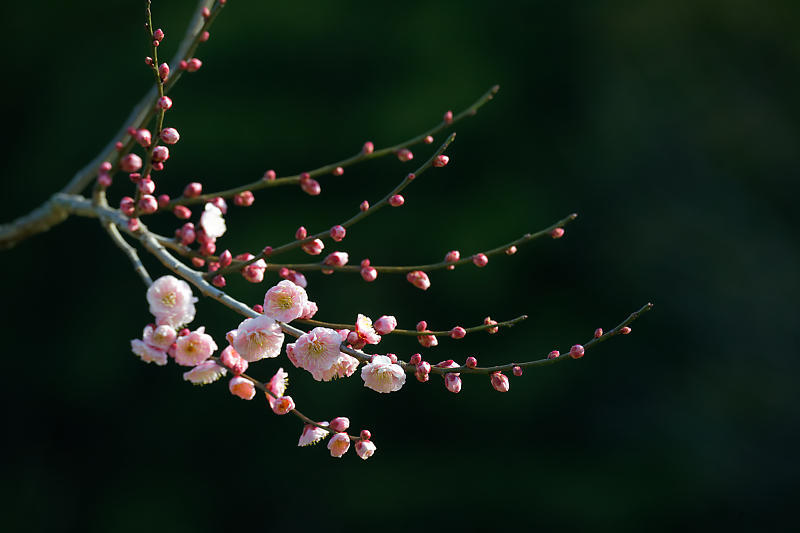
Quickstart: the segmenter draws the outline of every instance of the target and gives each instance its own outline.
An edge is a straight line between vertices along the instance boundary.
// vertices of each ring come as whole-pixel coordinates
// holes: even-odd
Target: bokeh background
[[[324,447],[296,448],[300,425],[292,418],[277,418],[260,401],[242,402],[218,384],[200,390],[181,381],[181,368],[145,365],[129,352],[129,343],[149,320],[142,284],[94,220],[71,220],[2,254],[4,366],[1,390],[4,430],[1,522],[5,531],[214,531],[241,526],[261,530],[427,529],[668,530],[688,527],[736,530],[789,528],[790,503],[797,495],[798,254],[796,201],[800,163],[800,33],[796,32],[800,3],[785,1],[446,2],[265,2],[231,0],[198,53],[205,66],[176,85],[167,122],[183,136],[158,182],[159,191],[177,195],[193,179],[219,189],[253,180],[271,168],[290,175],[354,154],[367,139],[382,147],[410,137],[437,123],[445,110],[462,110],[496,82],[502,90],[476,117],[458,124],[449,167],[428,173],[408,190],[404,208],[382,211],[351,231],[339,248],[378,264],[409,264],[438,260],[450,249],[474,253],[539,229],[572,212],[581,214],[562,239],[523,247],[515,257],[494,257],[486,267],[434,273],[426,293],[389,274],[368,285],[355,276],[309,274],[309,291],[325,321],[394,313],[406,328],[424,318],[437,329],[529,314],[530,320],[499,335],[474,334],[461,341],[444,340],[427,356],[432,361],[476,355],[482,364],[529,359],[588,340],[596,327],[610,328],[649,300],[657,307],[634,326],[632,335],[603,344],[579,360],[513,377],[509,394],[497,394],[483,378],[467,378],[458,397],[435,380],[424,386],[412,380],[399,394],[375,395],[357,378],[322,385],[291,367],[291,393],[305,412],[321,419],[342,415],[373,432],[379,453],[364,463],[353,454],[332,460]],[[25,213],[61,186],[106,143],[152,80],[143,63],[142,2],[12,3],[4,7],[6,98],[1,102],[7,134],[2,157],[3,222]],[[292,187],[257,194],[253,208],[231,210],[222,246],[238,252],[286,242],[300,223],[317,232],[352,215],[362,199],[380,199],[411,167],[391,158],[348,168],[343,178],[322,178],[323,195],[313,198]],[[195,2],[154,2],[154,18],[168,35],[161,52],[171,55]],[[240,318],[213,302],[201,301],[195,326],[204,324],[219,340]],[[272,277],[261,287],[230,279],[230,291],[245,302],[258,303]],[[407,356],[418,348],[413,340],[390,338],[383,349]],[[252,374],[266,379],[285,359],[256,364]],[[130,188],[118,177],[110,196],[117,199]],[[169,233],[175,221],[165,218],[152,224]],[[433,149],[418,147],[416,162]]]

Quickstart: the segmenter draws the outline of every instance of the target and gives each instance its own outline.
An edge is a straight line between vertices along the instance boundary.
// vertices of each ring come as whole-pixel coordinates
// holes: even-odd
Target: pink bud
[[[115,144],[115,150],[120,151],[121,151],[124,145],[123,144],[121,141],[117,141]]]
[[[490,380],[491,384],[497,391],[502,392],[509,392],[509,381],[507,376],[500,372],[495,372],[490,375]]]
[[[207,19],[208,18],[210,17],[210,11],[208,7],[203,7],[202,12],[202,16]]]
[[[147,194],[141,197],[138,205],[139,209],[142,214],[152,214],[158,210],[158,203],[155,197],[151,195]]]
[[[341,166],[337,166],[332,172],[332,175],[336,176],[340,176],[343,175],[344,171],[344,170]]]
[[[137,218],[129,218],[126,224],[129,231],[133,232],[138,231],[138,230],[140,226],[139,219]]]
[[[269,170],[267,171],[266,171],[262,179],[266,181],[271,181],[275,180],[277,176],[275,171],[273,170]]]
[[[199,40],[201,41],[199,42],[206,42],[208,41],[210,37],[210,33],[207,31],[203,31],[200,36]]]
[[[153,139],[152,135],[150,134],[150,130],[142,129],[136,132],[136,142],[142,146],[146,148],[149,146]]]
[[[106,161],[99,166],[99,173],[108,173],[112,169],[112,165],[110,162]]]
[[[365,429],[360,432],[360,436],[361,440],[365,441],[369,441],[371,438],[371,432]]]
[[[129,216],[133,214],[135,209],[135,202],[133,198],[126,196],[121,199],[120,204],[120,210],[124,215]]]
[[[151,178],[147,177],[140,180],[137,185],[138,189],[144,194],[152,194],[155,190],[155,183]]]
[[[466,334],[466,330],[463,327],[457,326],[450,330],[450,334],[451,338],[455,339],[459,339],[464,338]]]
[[[183,192],[183,196],[189,198],[200,196],[202,193],[202,185],[197,182],[190,182],[185,188]]]
[[[165,146],[158,146],[153,149],[152,156],[152,160],[155,162],[163,162],[169,159],[169,149]]]
[[[428,326],[427,322],[423,320],[422,320],[418,322],[416,326],[416,330],[419,332],[426,330]]]
[[[423,383],[428,381],[429,379],[429,374],[427,373],[422,373],[418,370],[416,371],[415,372],[415,376],[418,381],[423,382]]]
[[[489,317],[486,317],[483,322],[484,325],[496,325],[498,322],[494,320]],[[491,327],[487,329],[488,334],[493,334],[497,333],[499,328],[497,327]]]
[[[481,253],[479,253],[472,256],[472,261],[475,265],[479,267],[483,267],[487,265],[488,263],[488,258],[485,254]]]
[[[221,288],[226,286],[226,280],[224,276],[220,275],[215,275],[212,280],[212,284],[217,287]]]
[[[146,56],[145,59],[145,64],[149,66],[151,66],[153,65],[153,61],[152,57]]]
[[[177,143],[180,138],[178,131],[174,128],[169,127],[162,130],[160,136],[161,140],[166,144],[172,145]]]
[[[226,249],[220,254],[219,259],[220,266],[225,267],[229,266],[231,264],[232,260],[232,255],[230,251]]]
[[[443,121],[447,124],[451,124],[453,121],[453,113],[450,109],[444,114],[443,119]]]
[[[283,415],[289,413],[295,409],[295,403],[291,397],[292,396],[284,396],[274,401],[272,405],[272,409],[275,414],[279,415]]]
[[[213,198],[211,201],[212,205],[216,206],[220,210],[223,215],[227,213],[227,204],[223,198],[218,196],[218,197]]]
[[[594,337],[597,338],[599,338],[603,336],[603,329],[601,328],[597,328],[594,333]]]
[[[362,148],[362,153],[365,154],[369,154],[373,153],[374,149],[374,146],[372,142],[368,141],[366,142],[365,142]]]
[[[395,317],[391,316],[384,315],[374,322],[373,326],[376,332],[380,335],[385,335],[391,333],[397,326],[397,321]]]
[[[554,350],[550,352],[549,351],[547,358],[548,359],[554,359],[559,357],[560,356],[560,352],[558,350]]]
[[[235,195],[234,198],[234,204],[238,206],[245,206],[243,207],[251,206],[254,202],[254,195],[250,190],[244,191]]]
[[[188,65],[186,61],[185,60],[181,60],[179,63],[179,69],[182,70],[186,70]]]
[[[192,213],[190,209],[185,206],[178,205],[173,208],[174,215],[178,218],[185,220],[190,218]]]
[[[202,254],[207,256],[214,254],[216,250],[216,246],[214,242],[209,241],[201,242],[201,245],[198,251]]]
[[[271,255],[271,254],[273,250],[272,246],[265,246],[262,250],[262,255],[267,256]]]
[[[630,333],[631,332],[631,328],[626,326],[622,328],[621,327],[620,332],[621,334],[626,335]]]
[[[339,225],[334,225],[330,230],[330,236],[334,241],[339,242],[343,240],[346,234],[346,230],[343,226]]]
[[[167,63],[162,63],[159,67],[158,69],[159,75],[162,81],[166,81],[169,75],[170,69]]]
[[[420,270],[416,270],[408,273],[406,277],[408,282],[409,282],[416,287],[423,290],[427,290],[431,284],[429,279],[426,273]]]
[[[361,276],[365,281],[370,282],[374,281],[377,277],[378,273],[376,269],[372,267],[363,267],[360,271]]]
[[[350,438],[344,433],[336,433],[330,439],[327,446],[330,451],[331,456],[339,458],[343,456],[346,453],[350,446]]]
[[[156,162],[152,163],[152,170],[155,171],[160,171],[164,169],[164,165],[163,162]]]
[[[425,361],[422,361],[417,365],[416,372],[427,374],[429,374],[431,370],[431,366],[429,362]]]
[[[109,187],[112,183],[112,179],[110,175],[105,173],[103,173],[98,176],[97,181],[100,186],[105,188]]]
[[[477,367],[477,359],[473,356],[471,356],[466,359],[465,365],[470,368],[474,368]]]
[[[172,107],[173,103],[170,97],[166,96],[162,96],[157,100],[157,104],[156,104],[159,109],[166,110],[170,109]]]
[[[571,357],[574,359],[578,359],[584,356],[584,351],[585,353],[584,347],[581,345],[573,345],[570,350],[569,355]]]
[[[421,335],[417,337],[417,339],[420,345],[430,348],[438,345],[438,338],[434,335]]]
[[[202,61],[196,58],[191,58],[187,63],[186,70],[189,72],[195,72],[200,69],[202,65]]]
[[[414,365],[419,365],[422,361],[421,354],[417,353],[410,358],[409,363],[409,364]]]
[[[197,268],[201,268],[205,263],[205,260],[199,257],[193,257],[191,260],[192,264]]]
[[[458,374],[454,373],[447,373],[444,379],[446,388],[451,392],[456,393],[460,393],[462,386],[462,382]]]
[[[349,259],[349,255],[345,252],[336,251],[328,255],[323,262],[327,265],[336,266],[342,266],[346,265]]]
[[[554,228],[550,233],[550,234],[553,239],[557,239],[562,237],[566,231],[562,228]]]
[[[518,377],[522,375],[523,373],[523,369],[519,366],[514,366],[512,369],[512,371],[513,375]]]
[[[398,207],[404,204],[404,197],[401,195],[397,194],[392,196],[389,200],[389,204],[394,207]]]
[[[405,148],[400,150],[399,150],[396,155],[401,162],[405,162],[409,161],[413,159],[413,154],[409,149]]]
[[[363,201],[362,201],[359,207],[360,211],[362,211],[363,212],[368,210],[369,208],[369,202],[365,200]]]
[[[516,253],[517,251],[517,247],[513,245],[511,246],[505,250],[505,253],[508,255],[512,255]]]
[[[260,314],[263,314],[264,310],[262,305],[260,304],[256,304],[252,306],[252,307],[254,311]]]
[[[138,155],[130,153],[123,157],[120,161],[120,169],[125,172],[135,172],[139,170],[142,166],[142,160]]]
[[[163,30],[159,28],[153,33],[153,36],[156,41],[160,41],[164,39],[164,34]]]
[[[345,432],[349,428],[350,422],[348,418],[344,417],[338,417],[333,419],[330,423],[329,427],[334,431],[338,433],[341,432]]]
[[[167,207],[169,205],[170,201],[170,197],[166,194],[162,194],[157,197],[159,208],[163,209]]]
[[[314,179],[310,178],[305,181],[301,181],[301,189],[308,194],[312,196],[320,195],[321,191],[321,187],[318,181]]]
[[[323,242],[319,239],[314,239],[313,241],[305,243],[301,247],[307,254],[312,255],[319,255],[324,248]]]
[[[431,135],[427,135],[424,139],[424,143],[427,144],[432,144],[434,140],[434,139]]]
[[[140,181],[142,177],[140,173],[131,173],[130,175],[129,173],[129,178],[132,183],[137,183]]]
[[[256,392],[254,383],[248,379],[237,376],[229,380],[229,389],[232,394],[244,400],[250,400],[255,397]]]
[[[452,250],[445,255],[444,261],[448,263],[454,263],[460,260],[460,253],[456,250]],[[448,265],[446,268],[449,270],[454,270],[455,265]]]
[[[432,164],[435,167],[441,168],[447,165],[449,161],[449,157],[445,155],[437,155]]]
[[[295,237],[298,240],[302,240],[306,238],[307,236],[307,231],[305,227],[301,226],[296,230]]]

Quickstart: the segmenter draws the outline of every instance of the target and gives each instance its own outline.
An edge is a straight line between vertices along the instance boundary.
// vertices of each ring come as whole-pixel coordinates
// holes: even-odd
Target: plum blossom
[[[308,299],[305,289],[288,280],[283,280],[267,291],[264,302],[264,314],[272,319],[283,322],[288,322],[297,318],[303,315]]]
[[[298,338],[293,347],[293,354],[299,366],[307,370],[311,373],[328,370],[339,360],[341,339],[337,330],[321,327],[316,327]]]
[[[255,396],[255,386],[253,382],[245,378],[238,376],[234,376],[229,382],[229,389],[232,394],[244,400],[252,400]]]
[[[248,318],[241,322],[236,330],[229,332],[226,337],[234,348],[245,361],[252,362],[265,358],[273,358],[279,355],[284,339],[284,335],[279,326],[272,318],[263,315],[253,318]]]
[[[392,363],[390,358],[386,356],[377,355],[373,357],[371,362],[363,367],[361,373],[362,378],[365,382],[365,386],[380,393],[387,393],[399,390],[405,383],[406,379],[406,375],[404,371],[399,365]]]
[[[184,336],[178,338],[176,342],[175,355],[175,359],[178,364],[185,366],[196,366],[208,359],[218,347],[211,336],[205,333],[205,327],[201,327],[196,330]]]
[[[140,357],[143,361],[148,363],[152,362],[159,366],[163,366],[167,364],[167,352],[151,346],[139,339],[135,339],[131,341],[131,349],[134,354]]]
[[[148,289],[146,295],[150,311],[156,318],[159,325],[168,325],[177,328],[192,321],[195,316],[195,308],[194,304],[197,300],[192,294],[189,284],[170,275],[166,275],[156,280]]]
[[[155,328],[151,325],[147,325],[144,330],[143,335],[143,341],[150,346],[158,349],[162,351],[166,351],[170,347],[177,337],[177,333],[173,327],[166,325],[162,325]]]
[[[331,438],[327,446],[330,451],[332,457],[340,458],[347,452],[350,446],[350,441],[349,436],[345,433],[335,433]]]
[[[374,322],[374,328],[377,333],[381,335],[385,335],[391,333],[397,326],[397,321],[395,317],[393,316],[382,315],[378,320]]]
[[[219,207],[210,202],[205,204],[204,211],[200,218],[200,226],[208,237],[213,241],[222,236],[226,231],[226,225],[222,212]]]
[[[304,319],[311,319],[318,311],[318,306],[315,302],[308,300],[304,308],[303,313],[299,318]]]
[[[376,450],[376,447],[372,441],[368,440],[358,440],[355,445],[355,450],[359,457],[365,460],[372,456]]]
[[[295,403],[291,397],[292,396],[283,396],[277,399],[271,407],[274,413],[278,415],[283,415],[288,413],[295,409]]]
[[[205,361],[183,374],[183,379],[190,382],[195,385],[206,385],[211,383],[226,375],[227,369],[213,361]]]
[[[222,352],[220,358],[224,366],[230,369],[234,375],[239,375],[245,372],[249,366],[247,361],[243,359],[233,347],[229,345]]]
[[[278,398],[283,397],[288,385],[288,374],[280,367],[275,374],[266,385],[266,387],[269,392],[266,396],[271,408],[274,408]]]
[[[359,338],[367,344],[378,344],[382,337],[376,333],[371,319],[359,313],[355,326],[356,326],[356,332]]]
[[[318,381],[329,381],[333,379],[347,377],[351,376],[356,370],[359,364],[358,359],[347,354],[340,352],[339,357],[329,370],[311,372],[314,379]]]
[[[296,368],[302,368],[297,359],[295,352],[295,343],[286,343],[286,350],[287,356],[292,363]]]
[[[258,259],[258,260],[242,268],[241,272],[244,278],[251,283],[259,283],[263,280],[265,271],[267,267],[267,263],[262,259]]]
[[[298,446],[307,446],[315,444],[328,436],[330,432],[326,429],[315,426],[311,424],[305,424],[298,442]],[[320,426],[328,426],[328,422],[320,422]]]

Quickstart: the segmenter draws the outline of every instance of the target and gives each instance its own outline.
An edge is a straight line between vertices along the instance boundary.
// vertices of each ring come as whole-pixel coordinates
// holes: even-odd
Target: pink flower
[[[336,266],[343,266],[347,264],[349,260],[349,254],[346,252],[335,251],[328,255],[323,262],[327,265]]]
[[[293,351],[299,366],[313,373],[315,372],[329,370],[339,359],[341,339],[339,333],[332,329],[321,327],[316,327],[298,338],[294,344]]]
[[[330,369],[322,371],[311,372],[314,379],[318,381],[324,381],[326,382],[337,378],[350,377],[356,370],[359,364],[358,359],[347,354],[340,352],[339,358],[337,360]]]
[[[265,315],[260,315],[259,317],[246,319],[240,323],[238,328],[227,335],[228,340],[243,359],[249,362],[253,362],[265,358],[273,358],[279,356],[284,339],[284,335],[278,324],[271,318]]]
[[[288,280],[283,280],[268,290],[265,296],[264,305],[264,314],[272,319],[283,322],[288,322],[297,318],[303,314],[308,298],[305,289]]]
[[[272,394],[267,394],[267,399],[272,409],[278,400],[283,396],[288,386],[288,374],[281,367],[266,385],[267,390]]]
[[[391,333],[397,326],[397,321],[394,316],[390,316],[384,315],[379,318],[374,324],[375,331],[381,335],[385,335]]]
[[[305,424],[301,435],[298,442],[298,446],[306,446],[315,444],[329,435],[330,432],[325,429],[309,424]],[[327,426],[328,422],[321,422],[320,426]]]
[[[377,334],[373,326],[371,319],[359,313],[356,323],[356,332],[359,338],[368,344],[377,344],[381,341],[381,336]]]
[[[274,401],[276,402],[272,405],[272,409],[275,414],[282,415],[286,414],[295,409],[295,404],[291,396],[284,396]]]
[[[195,385],[203,385],[210,384],[226,374],[227,370],[213,361],[206,361],[186,372],[183,375],[184,380],[189,381]]]
[[[172,344],[175,340],[177,336],[175,329],[167,325],[162,325],[155,328],[151,325],[147,325],[144,330],[143,335],[144,342],[153,347],[162,351],[166,351]]]
[[[408,281],[416,287],[423,290],[427,290],[431,284],[429,279],[426,273],[420,270],[416,270],[408,273],[406,277]]]
[[[327,446],[332,456],[338,458],[343,456],[348,450],[350,446],[350,440],[348,435],[344,433],[336,433],[331,438]]]
[[[302,368],[301,367],[297,360],[295,352],[295,343],[286,343],[286,350],[287,356],[294,366],[298,368]]]
[[[358,440],[355,445],[355,450],[358,456],[364,460],[365,460],[372,456],[376,450],[376,447],[372,441],[368,440]]]
[[[493,372],[490,376],[491,385],[499,392],[509,392],[509,382],[508,377],[500,372]]]
[[[421,335],[417,337],[418,341],[422,346],[430,348],[438,345],[438,338],[434,335]],[[431,331],[426,329],[421,332],[429,332]]]
[[[303,319],[311,319],[318,311],[318,307],[316,303],[309,300],[306,304],[303,310],[303,314],[298,318]]]
[[[249,363],[243,359],[233,347],[229,345],[222,352],[220,358],[224,366],[230,369],[233,373],[233,374],[238,376],[246,371]]]
[[[219,207],[211,203],[205,203],[204,211],[200,218],[200,226],[208,237],[213,241],[222,236],[226,231],[226,224]]]
[[[164,366],[167,362],[167,355],[166,351],[151,347],[143,341],[139,339],[131,340],[131,349],[134,354],[140,357],[143,361],[148,363],[152,362],[159,366]]]
[[[387,393],[399,390],[405,383],[406,379],[406,375],[403,369],[398,365],[392,363],[390,358],[385,356],[375,355],[369,364],[365,365],[362,369],[361,375],[366,387],[370,388],[380,393]]]
[[[175,359],[178,364],[185,366],[196,366],[208,359],[218,347],[211,336],[205,333],[205,328],[201,327],[187,335],[178,338],[176,342]]]
[[[195,315],[194,303],[198,300],[193,297],[189,284],[170,275],[166,275],[156,280],[148,289],[146,295],[150,311],[156,318],[158,323],[172,326],[177,328],[192,321]]]
[[[330,423],[330,428],[335,432],[344,432],[348,429],[350,425],[350,420],[346,417],[335,417]]]
[[[320,255],[324,247],[324,243],[318,238],[313,240],[302,245],[301,247],[307,254],[312,255]]]
[[[245,378],[235,376],[229,382],[229,389],[232,394],[244,400],[252,400],[255,396],[256,390],[253,382]]]

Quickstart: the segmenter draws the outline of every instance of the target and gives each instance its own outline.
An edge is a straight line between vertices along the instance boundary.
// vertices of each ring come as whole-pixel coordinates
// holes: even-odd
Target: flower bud
[[[371,434],[369,430],[363,429],[360,433],[360,437],[362,441],[369,441],[371,438]]]
[[[162,63],[159,67],[158,69],[159,75],[162,81],[166,81],[169,75],[170,69],[168,64],[166,63]]]
[[[483,321],[484,326],[485,325],[496,325],[497,321],[494,320],[489,317],[486,317]],[[491,328],[487,328],[487,332],[490,334],[494,334],[498,332],[499,327],[489,327]]]
[[[189,72],[195,72],[201,68],[202,66],[202,61],[196,58],[191,58],[187,63],[186,70]]]
[[[97,181],[100,186],[105,188],[109,187],[112,183],[112,179],[110,175],[106,173],[102,173],[98,175]]]
[[[158,146],[153,149],[152,156],[152,160],[155,162],[163,162],[169,159],[169,149],[165,146]]]
[[[166,96],[162,96],[157,100],[157,104],[156,104],[159,109],[166,110],[170,109],[172,107],[173,103],[170,97]]]
[[[126,224],[127,227],[129,231],[134,232],[138,231],[140,227],[140,223],[138,218],[129,218]]]
[[[158,209],[158,203],[155,197],[149,194],[145,194],[140,198],[138,206],[139,210],[142,214],[150,214],[155,213]]]
[[[120,169],[125,172],[135,172],[142,168],[142,160],[138,155],[130,153],[123,157],[120,161]]]
[[[140,192],[144,194],[152,194],[155,190],[155,183],[151,178],[147,177],[140,180],[137,185]]]
[[[518,377],[523,375],[523,369],[519,366],[514,366],[512,369],[512,371],[513,375]]]
[[[421,354],[417,353],[413,355],[412,356],[409,361],[409,364],[414,365],[419,365],[422,361]]]
[[[187,184],[183,192],[183,196],[189,198],[200,196],[202,193],[202,185],[197,182],[192,182]]]
[[[449,161],[449,157],[446,155],[437,155],[432,164],[435,167],[441,168],[447,165]]]
[[[307,254],[312,255],[319,255],[324,248],[324,243],[319,239],[315,239],[310,242],[304,243],[301,247]]]
[[[420,270],[416,270],[408,273],[406,277],[407,281],[416,287],[422,290],[427,290],[431,284],[429,279],[426,273]]]
[[[282,396],[274,401],[272,408],[273,412],[278,415],[283,415],[288,413],[294,410],[296,406],[291,396]]]
[[[272,181],[276,179],[277,177],[276,172],[273,170],[267,170],[262,178],[263,180],[268,181]]]
[[[308,194],[312,196],[318,196],[321,192],[321,187],[318,181],[314,179],[310,178],[305,181],[301,181],[301,189]]]
[[[170,203],[170,199],[169,195],[165,194],[162,194],[157,197],[159,208],[163,209],[167,207]]]
[[[355,442],[355,450],[357,454],[361,459],[365,460],[372,456],[376,450],[376,447],[374,443],[367,439],[362,439],[362,440]]]
[[[172,145],[177,143],[180,138],[178,131],[174,128],[169,127],[162,130],[160,136],[161,140],[166,144]]]
[[[396,153],[398,159],[402,162],[407,162],[413,159],[413,154],[409,149],[405,148],[400,150]]]
[[[210,33],[207,31],[203,31],[200,36],[199,38],[200,42],[206,42],[208,41],[210,37]]]
[[[621,327],[620,332],[621,334],[626,335],[630,333],[631,332],[631,328],[626,326],[622,328]]]
[[[136,134],[136,142],[142,146],[146,148],[150,146],[152,140],[152,136],[150,131],[146,129],[139,129]]]
[[[374,146],[372,142],[368,141],[366,142],[365,142],[362,148],[362,153],[365,154],[369,154],[373,153],[374,149]]]
[[[344,172],[344,170],[341,166],[337,166],[332,172],[332,175],[337,176],[342,176]]]
[[[550,234],[553,239],[557,239],[562,237],[566,231],[562,228],[554,228],[550,233]]]
[[[552,351],[548,353],[547,359],[554,359],[559,357],[560,356],[560,352],[557,350],[552,350]]]
[[[445,255],[444,261],[448,263],[454,263],[460,260],[460,252],[456,250],[452,250]],[[449,270],[452,270],[456,267],[453,265],[448,265],[446,268]]]
[[[365,281],[370,282],[374,281],[377,277],[378,273],[376,269],[372,267],[368,266],[369,267],[362,267],[360,271],[361,276]]]
[[[234,196],[234,205],[246,207],[251,206],[254,202],[254,195],[250,190],[244,191]]]
[[[397,321],[395,317],[391,316],[383,315],[378,319],[374,322],[373,326],[376,332],[380,335],[385,335],[391,333],[397,326]]]
[[[121,199],[120,204],[120,210],[124,215],[129,216],[133,214],[135,210],[135,203],[134,199],[128,196],[126,196]]]
[[[479,253],[472,256],[472,261],[475,265],[479,267],[483,267],[487,265],[488,263],[488,258],[485,254],[481,253]]]
[[[455,339],[459,339],[464,338],[466,334],[466,330],[463,327],[457,326],[450,330],[450,334],[451,338]]]
[[[473,368],[477,367],[477,359],[473,356],[471,356],[466,359],[465,365],[469,368]]]
[[[427,144],[432,144],[434,140],[434,139],[431,135],[427,135],[424,139],[424,143]]]
[[[389,204],[394,207],[398,207],[403,205],[404,203],[404,197],[401,195],[398,194],[391,196],[389,200]]]
[[[583,346],[581,345],[573,345],[570,350],[569,355],[571,357],[574,359],[578,359],[582,357],[583,357],[585,350]]]
[[[462,382],[458,374],[454,373],[447,373],[444,379],[446,388],[451,392],[456,393],[461,392]]]
[[[365,200],[363,201],[362,201],[359,207],[360,211],[362,211],[363,212],[368,210],[369,208],[369,202]]]
[[[180,205],[178,205],[173,208],[173,213],[177,218],[185,220],[190,218],[192,213],[188,207]]]
[[[509,381],[507,376],[500,372],[495,372],[490,375],[490,380],[492,387],[496,390],[500,392],[509,392]]]
[[[164,36],[164,34],[163,30],[159,28],[158,30],[157,28],[153,34],[154,39],[159,42],[163,40]]]
[[[603,329],[601,328],[597,328],[594,333],[594,337],[597,338],[599,338],[603,336]]]
[[[220,275],[217,275],[212,278],[212,284],[218,288],[222,288],[226,286],[226,280],[224,276]]]
[[[343,226],[339,225],[334,225],[330,230],[330,236],[334,241],[339,242],[344,239],[346,234],[346,230]]]
[[[339,432],[333,435],[329,441],[327,446],[332,456],[338,458],[343,456],[348,450],[350,446],[350,440],[347,434]]]
[[[449,109],[443,116],[443,121],[447,124],[451,124],[453,121],[453,112]]]
[[[334,431],[338,433],[344,432],[349,428],[350,422],[348,418],[344,417],[338,417],[333,419],[330,423],[329,427]]]

